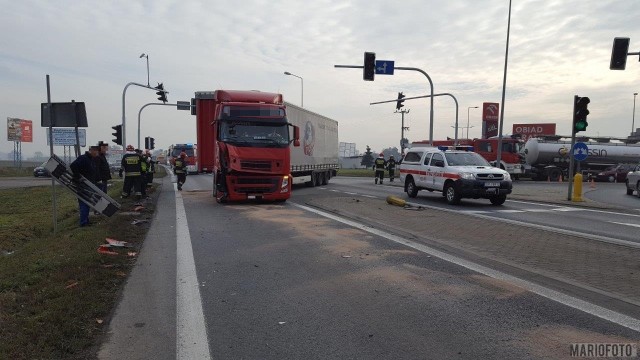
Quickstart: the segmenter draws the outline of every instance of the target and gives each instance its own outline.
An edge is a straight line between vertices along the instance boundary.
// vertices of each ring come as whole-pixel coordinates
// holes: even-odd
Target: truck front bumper
[[[506,195],[512,193],[512,182],[504,180],[500,181],[492,181],[474,180],[458,179],[455,183],[456,189],[464,198],[489,198],[498,195]]]
[[[227,184],[228,194],[227,198],[229,201],[262,200],[272,201],[279,200],[285,200],[289,198],[291,193],[291,176],[287,175],[281,176],[268,176],[270,175],[261,176],[227,175]]]

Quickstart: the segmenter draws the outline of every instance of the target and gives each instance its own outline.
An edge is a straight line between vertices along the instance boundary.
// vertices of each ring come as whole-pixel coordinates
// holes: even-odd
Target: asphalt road
[[[362,178],[337,177],[331,180],[331,187],[319,187],[321,191],[339,192],[347,194],[357,194],[385,199],[387,195],[394,195],[424,206],[428,206],[457,211],[496,220],[505,220],[519,222],[523,225],[546,227],[580,233],[586,236],[595,236],[633,242],[640,244],[638,233],[640,226],[640,212],[634,207],[630,213],[612,210],[603,210],[576,206],[558,205],[522,200],[509,200],[502,206],[492,206],[486,199],[463,199],[460,205],[448,205],[440,193],[424,191],[419,192],[417,198],[411,199],[403,192],[403,188],[396,182],[394,186],[387,182],[383,185],[374,185],[372,179]],[[622,192],[610,186],[597,185],[603,190],[597,190],[589,193],[594,195],[600,192],[610,195],[609,202],[616,204],[621,195],[617,198],[613,193]],[[539,191],[545,191],[544,184],[538,184]],[[629,196],[630,200],[639,200]],[[606,184],[622,186],[621,184]]]
[[[0,177],[0,189],[11,188],[29,187],[38,186],[44,186],[51,185],[51,177],[38,177],[40,178],[32,177]]]
[[[553,300],[553,296],[527,291],[500,276],[488,276],[480,269],[396,235],[383,232],[304,206],[311,199],[342,199],[345,195],[360,199],[371,199],[401,192],[398,188],[374,185],[363,179],[335,179],[326,187],[296,189],[291,200],[281,205],[255,203],[219,205],[211,197],[211,175],[188,176],[183,193],[174,197],[166,183],[161,199],[163,211],[154,221],[160,228],[146,240],[139,263],[127,286],[121,304],[110,326],[111,339],[102,347],[101,358],[185,358],[195,348],[209,352],[210,358],[233,359],[332,359],[507,358],[530,359],[568,357],[570,342],[639,342],[640,333]],[[540,221],[566,216],[586,223],[601,215],[608,219],[615,215],[569,210],[554,210],[545,205],[511,202],[499,209],[486,205],[486,201],[465,201],[456,211],[485,211],[497,218],[512,216]],[[432,206],[448,208],[438,195],[420,195],[417,201]],[[185,245],[191,252],[195,279],[184,264]],[[176,225],[177,255],[171,253],[170,240]],[[165,251],[149,251],[154,242]],[[628,236],[625,228],[616,236]],[[116,354],[108,349],[127,349]],[[177,216],[178,222],[170,221],[170,216]],[[181,224],[186,219],[186,234]],[[163,298],[151,301],[150,296]]]
[[[635,191],[633,195],[634,196],[626,195],[626,185],[623,183],[599,183],[595,183],[595,190],[590,190],[588,185],[584,187],[588,191],[584,194],[587,198],[598,202],[612,205],[627,209],[632,209],[640,213],[640,200]]]

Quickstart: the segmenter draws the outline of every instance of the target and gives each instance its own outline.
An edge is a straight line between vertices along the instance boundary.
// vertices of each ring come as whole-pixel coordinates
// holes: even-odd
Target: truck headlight
[[[470,180],[474,180],[476,179],[476,175],[473,173],[464,172],[459,174],[462,179]]]
[[[504,175],[503,179],[506,181],[511,181],[511,178],[509,173],[507,172],[505,172]]]
[[[284,176],[282,180],[281,187],[281,193],[289,191],[288,190],[289,180],[289,176]]]

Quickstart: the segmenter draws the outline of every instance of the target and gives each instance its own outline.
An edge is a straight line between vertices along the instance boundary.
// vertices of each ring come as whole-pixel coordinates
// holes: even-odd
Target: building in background
[[[355,143],[339,142],[339,162],[340,168],[350,169],[363,168],[365,167],[361,165],[362,158],[357,149]]]

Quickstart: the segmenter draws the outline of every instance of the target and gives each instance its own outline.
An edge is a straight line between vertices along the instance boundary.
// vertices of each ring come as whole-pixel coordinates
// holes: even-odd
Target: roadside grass
[[[58,225],[56,234],[52,234],[51,187],[40,187],[0,190],[0,203],[5,204],[0,209],[0,340],[0,359],[82,359],[95,357],[98,336],[103,335],[125,280],[135,262],[137,253],[150,224],[131,225],[133,219],[151,219],[157,198],[157,183],[149,193],[152,199],[145,203],[145,209],[139,213],[133,212],[135,200],[120,199],[122,180],[114,180],[108,194],[121,204],[121,210],[110,218],[99,215],[89,215],[94,226],[79,228],[78,201],[66,188],[56,187]],[[118,250],[119,255],[104,255],[97,252],[99,245],[104,244],[106,237],[127,241],[133,244],[133,249]],[[165,175],[164,169],[159,168],[154,177],[159,178]]]
[[[341,176],[364,177],[369,177],[373,178],[375,173],[376,172],[372,169],[344,169],[342,168],[337,170],[337,176]],[[389,175],[387,170],[385,170],[385,178],[388,178]],[[396,177],[400,176],[399,175],[398,171],[396,171]]]

